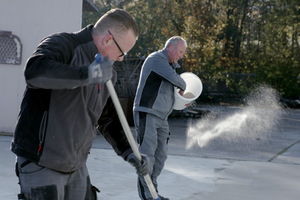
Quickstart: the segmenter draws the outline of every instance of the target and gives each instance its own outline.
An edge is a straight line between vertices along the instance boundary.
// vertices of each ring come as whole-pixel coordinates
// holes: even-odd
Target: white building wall
[[[1,0],[0,5],[0,31],[11,31],[12,33],[20,38],[22,45],[22,60],[20,65],[0,64],[0,132],[12,133],[14,130],[21,102],[25,87],[25,82],[23,72],[26,61],[39,43],[44,37],[55,32],[72,32],[77,31],[81,28],[82,10],[82,0],[11,0]]]

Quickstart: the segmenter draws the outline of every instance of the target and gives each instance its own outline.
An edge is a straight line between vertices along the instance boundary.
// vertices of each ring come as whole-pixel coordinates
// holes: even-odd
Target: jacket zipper
[[[44,112],[41,122],[40,128],[39,131],[39,143],[37,151],[37,155],[39,156],[43,148],[43,146],[46,130],[46,121],[48,113],[47,111],[45,112]]]
[[[101,91],[101,85],[99,84],[97,84],[97,95],[95,96],[97,96],[95,100],[94,109],[96,109],[97,105],[99,102],[98,103],[100,93]]]

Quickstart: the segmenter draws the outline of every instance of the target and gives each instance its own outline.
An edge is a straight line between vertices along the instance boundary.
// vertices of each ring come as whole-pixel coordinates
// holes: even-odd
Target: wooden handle
[[[141,155],[139,151],[136,143],[132,135],[132,133],[129,126],[125,116],[122,108],[115,90],[111,80],[110,79],[107,83],[106,81],[106,85],[110,94],[115,107],[122,126],[128,141],[132,149],[135,156],[141,161],[142,159]],[[152,196],[155,200],[160,200],[151,180],[151,179],[148,173],[147,175],[144,176],[144,178]]]

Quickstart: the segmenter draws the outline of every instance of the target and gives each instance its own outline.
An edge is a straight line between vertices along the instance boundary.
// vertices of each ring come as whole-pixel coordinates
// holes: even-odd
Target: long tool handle
[[[106,81],[106,85],[110,94],[115,107],[119,118],[128,141],[132,149],[135,156],[140,160],[142,160],[142,158],[131,132],[130,128],[127,121],[122,108],[115,90],[111,81],[110,79],[107,83]],[[144,178],[151,193],[152,197],[156,200],[160,200],[151,180],[149,174],[148,174],[144,176]]]

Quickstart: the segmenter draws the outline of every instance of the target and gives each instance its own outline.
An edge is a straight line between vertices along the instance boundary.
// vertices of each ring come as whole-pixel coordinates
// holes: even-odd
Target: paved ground
[[[294,110],[286,109],[278,128],[269,136],[267,141],[258,139],[252,143],[227,143],[217,140],[205,147],[186,150],[186,132],[188,124],[195,119],[183,118],[176,118],[170,119],[171,137],[169,144],[169,155],[165,169],[159,178],[160,190],[161,194],[173,200],[269,200],[279,200],[283,199],[298,200],[300,195],[300,110]],[[133,168],[118,157],[114,153],[101,136],[97,136],[88,161],[88,165],[93,183],[102,190],[98,197],[102,200],[137,200],[136,187],[136,176]],[[19,190],[14,172],[14,156],[8,149],[12,136],[2,136],[0,138],[0,149],[1,153],[0,162],[0,200],[14,200]],[[220,116],[236,112],[243,108],[223,106],[221,107],[207,106],[201,108]]]

